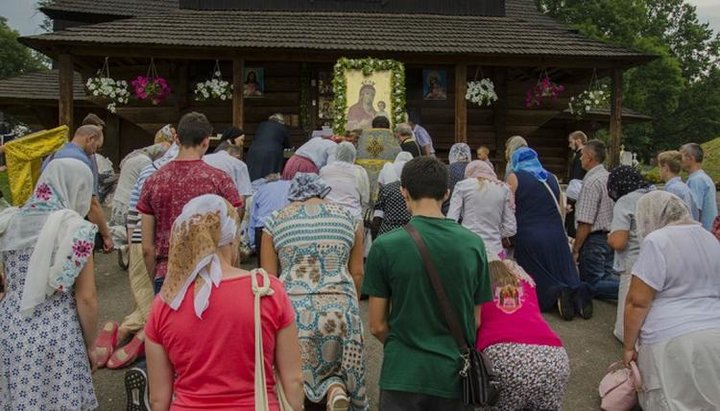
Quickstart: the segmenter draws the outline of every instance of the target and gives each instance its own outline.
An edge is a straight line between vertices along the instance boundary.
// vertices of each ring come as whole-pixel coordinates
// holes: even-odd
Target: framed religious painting
[[[405,73],[403,64],[398,61],[368,58],[364,59],[354,59],[340,58],[336,64],[333,78],[334,102],[334,115],[333,128],[337,134],[342,134],[346,131],[371,128],[373,117],[384,116],[390,120],[391,126],[404,121],[405,113]]]
[[[334,110],[333,108],[334,104],[334,101],[332,97],[323,97],[321,96],[318,100],[318,118],[324,120],[333,118],[333,114]]]
[[[244,69],[243,94],[244,97],[248,98],[263,97],[265,89],[264,78],[264,68],[259,68],[247,67]]]
[[[321,96],[330,96],[333,94],[332,81],[332,72],[318,72],[318,84],[317,82],[318,90],[318,94]]]
[[[448,75],[446,70],[433,70],[423,69],[423,96],[424,100],[447,100],[447,79]]]

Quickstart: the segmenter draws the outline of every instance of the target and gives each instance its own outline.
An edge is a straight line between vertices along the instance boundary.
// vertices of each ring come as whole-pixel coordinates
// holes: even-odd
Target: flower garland
[[[222,79],[222,74],[219,65],[219,61],[216,60],[212,78],[203,82],[197,83],[194,90],[194,97],[195,101],[205,101],[211,99],[219,99],[223,101],[232,99],[233,87],[228,81]]]
[[[89,94],[94,97],[107,99],[111,100],[105,108],[112,113],[116,113],[116,106],[119,104],[127,104],[129,99],[128,83],[124,80],[115,80],[110,75],[108,60],[106,56],[104,65],[97,73],[96,77],[88,78],[85,86]]]
[[[478,81],[474,80],[467,83],[466,100],[476,104],[481,107],[484,105],[489,106],[494,102],[498,100],[498,97],[495,91],[493,82],[488,78],[484,78]]]
[[[527,90],[526,94],[525,103],[526,108],[537,107],[541,106],[544,99],[550,96],[554,101],[565,90],[564,86],[553,82],[545,70],[540,76],[535,86]]]
[[[333,128],[335,134],[344,134],[347,121],[346,115],[347,107],[347,84],[345,78],[345,72],[351,70],[360,70],[364,76],[370,76],[373,72],[382,71],[391,71],[391,91],[392,107],[391,120],[393,124],[398,124],[404,122],[406,117],[405,112],[406,101],[405,94],[405,72],[403,64],[395,60],[370,58],[358,59],[350,59],[342,57],[336,63],[334,68],[333,87],[335,94],[335,112]]]
[[[588,113],[591,109],[601,109],[609,107],[610,103],[610,92],[608,86],[599,82],[596,72],[594,70],[593,75],[587,89],[575,96],[571,97],[568,106],[570,113],[576,116],[581,117]]]
[[[154,61],[151,57],[151,63],[146,76],[139,75],[136,79],[131,82],[134,90],[135,97],[139,100],[145,100],[149,99],[152,103],[156,105],[161,103],[171,94],[171,90],[166,79],[158,75],[155,66]]]

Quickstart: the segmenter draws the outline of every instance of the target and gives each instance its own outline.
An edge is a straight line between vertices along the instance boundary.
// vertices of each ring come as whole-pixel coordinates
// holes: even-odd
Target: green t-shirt
[[[458,374],[461,365],[460,352],[450,333],[415,243],[404,229],[400,228],[384,234],[374,241],[365,266],[365,276],[362,288],[363,293],[373,297],[387,298],[390,302],[389,331],[384,347],[384,357],[379,385],[381,389],[424,394],[453,399],[461,398],[461,382]],[[474,346],[476,337],[475,306],[492,300],[485,247],[481,238],[452,220],[417,216],[410,222],[421,234],[441,278],[446,293],[464,330],[468,342]]]

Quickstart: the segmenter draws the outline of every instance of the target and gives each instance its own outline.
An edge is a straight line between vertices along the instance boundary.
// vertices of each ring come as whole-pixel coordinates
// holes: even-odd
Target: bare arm
[[[264,231],[263,230],[261,244],[260,257],[262,264],[262,268],[267,272],[272,275],[279,276],[279,268],[278,257],[274,247],[273,241],[273,237]]]
[[[100,233],[103,239],[103,251],[106,253],[110,252],[114,246],[111,233],[104,214],[101,204],[95,195],[92,196],[91,207],[87,216],[89,221],[97,225]]]
[[[383,345],[389,332],[388,316],[389,318],[389,299],[370,296],[369,298],[368,319],[370,331]]]
[[[626,364],[635,358],[635,345],[639,336],[640,330],[644,322],[651,307],[656,291],[636,276],[632,276],[629,290],[625,301],[624,328],[624,359]]]
[[[145,343],[149,385],[150,404],[152,411],[164,411],[169,410],[172,398],[173,388],[173,369],[165,349],[160,345],[146,338]]]
[[[155,220],[154,216],[146,214],[142,214],[141,219],[142,243],[143,256],[147,271],[150,277],[151,283],[154,279],[156,262],[156,251],[154,242],[155,234]]]
[[[592,228],[592,224],[578,222],[577,227],[575,240],[573,243],[573,256],[576,263],[578,260],[580,251],[583,245],[590,233]]]
[[[364,273],[364,232],[362,224],[359,224],[355,231],[355,236],[353,245],[348,263],[348,269],[353,279],[358,297],[359,298],[361,291],[362,281]]]
[[[282,384],[285,395],[293,410],[303,410],[304,394],[301,356],[297,332],[297,325],[293,322],[292,324],[279,331],[276,338],[275,357],[275,361],[279,380]]]
[[[515,194],[517,190],[519,183],[517,177],[514,173],[512,173],[508,175],[507,179],[507,183],[510,187],[513,194]]]
[[[480,328],[481,324],[481,319],[482,305],[480,304],[475,306],[475,316],[476,326],[476,330]]]
[[[92,253],[75,281],[75,297],[78,315],[86,347],[88,353],[92,353],[92,348],[95,340],[98,325],[97,320],[98,311],[97,304],[97,294],[95,281],[94,264]],[[92,369],[94,370],[96,366],[93,356],[89,354]]]
[[[626,249],[628,243],[629,237],[629,230],[616,230],[608,235],[608,243],[611,248],[616,251],[622,251]]]

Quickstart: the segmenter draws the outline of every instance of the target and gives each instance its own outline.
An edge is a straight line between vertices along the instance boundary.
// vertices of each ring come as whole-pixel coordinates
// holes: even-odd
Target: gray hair
[[[285,119],[282,113],[273,113],[269,118],[269,120],[277,122],[284,125],[285,123]]]
[[[340,161],[353,164],[356,159],[356,148],[352,143],[348,142],[342,142],[338,144],[335,153],[335,157],[336,161]]]
[[[569,138],[573,139],[574,140],[580,140],[582,144],[586,143],[588,139],[586,134],[582,131],[580,130],[576,130],[569,134]]]
[[[405,123],[401,123],[401,124],[396,125],[395,132],[402,136],[411,136],[413,135],[413,131],[409,124]]]
[[[698,163],[702,163],[704,158],[704,152],[702,148],[699,144],[693,143],[688,143],[680,146],[680,151],[691,157]]]
[[[98,138],[102,136],[103,132],[101,127],[94,125],[87,124],[80,127],[75,131],[74,137],[85,136],[93,137],[94,138]]]
[[[606,146],[602,141],[595,139],[588,141],[584,146],[583,150],[588,150],[596,161],[601,164],[605,161],[607,153],[606,152]]]

